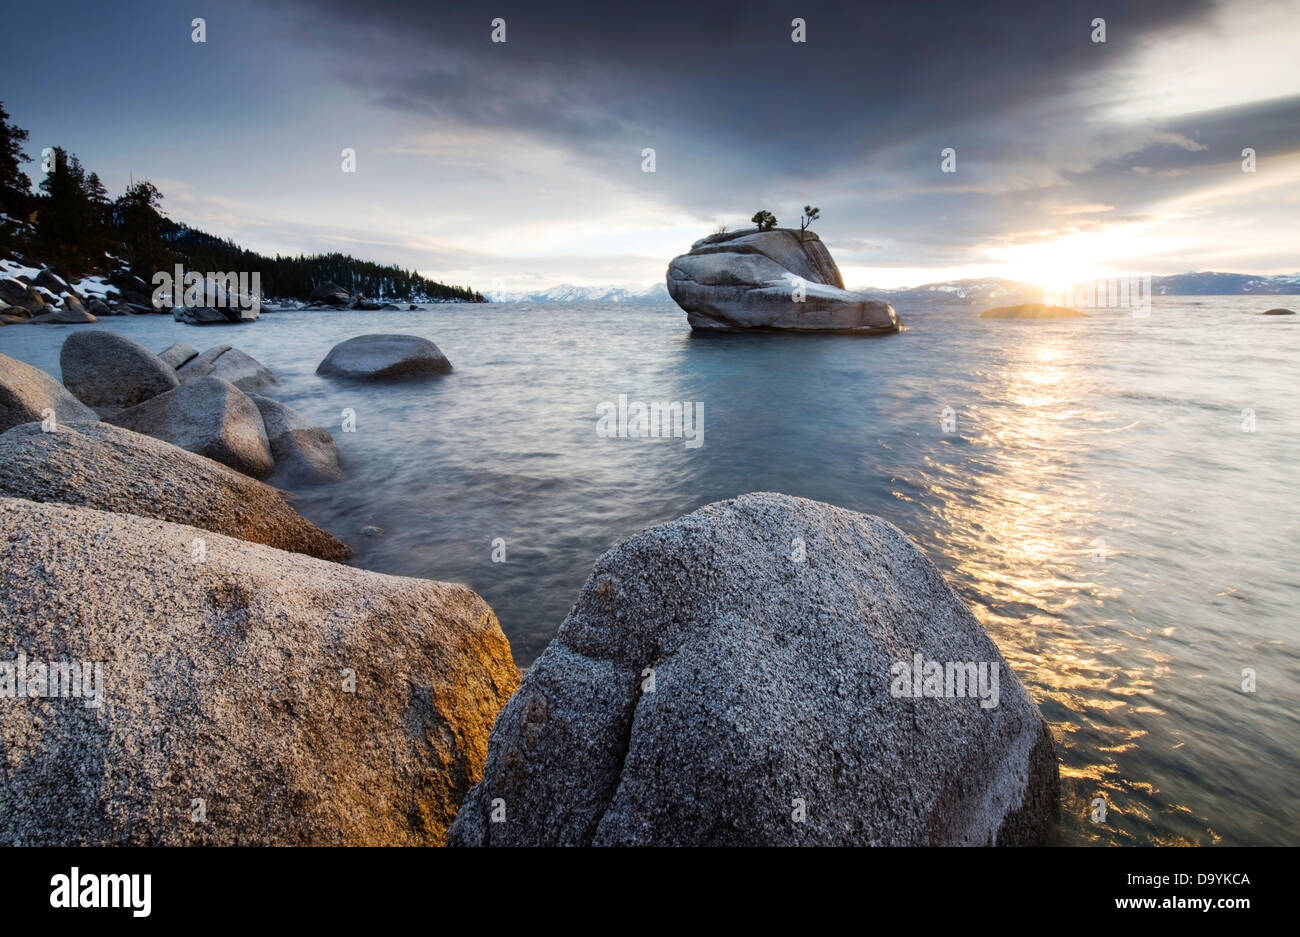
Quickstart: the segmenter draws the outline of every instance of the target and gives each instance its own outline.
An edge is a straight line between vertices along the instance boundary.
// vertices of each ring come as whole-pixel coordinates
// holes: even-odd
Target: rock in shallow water
[[[263,364],[240,350],[227,345],[219,345],[211,348],[191,358],[176,369],[182,383],[196,378],[212,376],[227,381],[245,392],[258,391],[279,383],[278,378]]]
[[[311,484],[321,484],[340,480],[342,476],[337,447],[331,434],[283,403],[257,394],[248,394],[261,413],[276,466],[277,480],[282,474],[286,479]]]
[[[131,408],[106,415],[107,422],[166,441],[224,464],[253,477],[262,477],[270,472],[274,465],[262,419],[257,407],[243,392],[228,382],[215,377],[201,377],[188,380],[179,387]]]
[[[1059,784],[1053,741],[1042,716],[975,618],[929,560],[898,529],[881,520],[816,502],[763,492],[716,504],[627,540],[601,557],[553,642],[529,672],[493,728],[484,780],[469,794],[448,836],[449,845],[624,844],[691,845],[813,845],[1014,844],[1042,842],[1051,837]],[[899,665],[912,666],[918,653],[926,661],[972,665],[986,680],[959,697],[954,667],[951,697],[917,698],[899,691]]]
[[[13,661],[16,647],[39,662],[100,662],[101,706],[87,706],[85,697],[9,699],[0,704],[0,843],[34,845],[440,845],[462,795],[480,776],[491,722],[519,681],[508,646],[490,606],[465,586],[370,573],[162,521],[0,497],[0,612],[12,644],[0,651],[0,659]],[[194,563],[191,544],[199,536],[207,542],[204,562]],[[203,802],[204,822],[192,822],[196,799]]]
[[[98,422],[61,425],[46,433],[39,423],[31,423],[0,434],[0,495],[44,502],[55,502],[182,523],[256,543],[339,562],[349,559],[353,553],[344,543],[299,515],[279,491],[214,461],[171,444],[113,425]]]
[[[351,295],[347,290],[332,282],[327,281],[314,287],[310,295],[310,300],[333,306],[346,306],[351,300]]]
[[[980,314],[980,318],[1025,319],[1048,319],[1081,318],[1090,316],[1067,307],[1035,303],[997,307],[986,310]]]
[[[44,420],[47,411],[53,414],[56,422],[87,421],[99,420],[97,414],[76,398],[62,385],[50,375],[19,360],[0,353],[0,433],[20,424]]]
[[[900,323],[892,306],[867,295],[845,290],[841,274],[830,254],[816,234],[782,229],[761,232],[750,229],[727,234],[713,235],[696,242],[689,253],[672,259],[667,272],[667,288],[674,301],[687,312],[689,325],[698,330],[748,330],[878,332],[896,332]]]
[[[397,380],[422,378],[450,372],[453,367],[435,343],[417,336],[401,334],[367,334],[350,339],[335,345],[318,367],[316,373],[328,377],[363,380]]]
[[[159,354],[159,358],[175,369],[179,369],[182,365],[196,357],[200,354],[197,349],[184,342],[175,342]]]
[[[88,324],[98,322],[97,317],[86,309],[76,297],[69,294],[65,298],[62,306],[54,311],[35,316],[27,320],[31,324]]]

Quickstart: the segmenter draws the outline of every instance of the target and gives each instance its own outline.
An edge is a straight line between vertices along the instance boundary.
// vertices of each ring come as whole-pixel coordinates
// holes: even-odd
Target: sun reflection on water
[[[1061,757],[1066,841],[1133,842],[1137,837],[1122,817],[1149,819],[1153,812],[1190,814],[1186,807],[1161,802],[1159,792],[1141,779],[1126,777],[1113,757],[1135,750],[1149,734],[1142,717],[1162,714],[1150,701],[1157,681],[1170,668],[1167,657],[1153,649],[1136,629],[1130,629],[1131,645],[1115,640],[1125,622],[1116,615],[1095,612],[1122,606],[1122,589],[1106,584],[1106,561],[1115,562],[1114,546],[1104,543],[1105,494],[1077,468],[1097,436],[1134,429],[1095,409],[1088,369],[1073,342],[1088,339],[1077,330],[1067,336],[1027,335],[1024,345],[1007,347],[1003,365],[986,375],[982,398],[964,409],[958,437],[966,458],[926,460],[923,499],[934,517],[933,536],[954,565],[952,572],[958,586],[1051,723]],[[1088,823],[1093,797],[1104,796],[1111,820],[1104,824]],[[1207,827],[1199,842],[1215,841]]]

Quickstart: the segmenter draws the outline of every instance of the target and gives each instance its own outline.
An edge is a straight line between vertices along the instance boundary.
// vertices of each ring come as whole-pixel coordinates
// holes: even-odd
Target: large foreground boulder
[[[178,387],[180,382],[173,368],[146,348],[128,338],[103,330],[74,332],[64,342],[59,356],[63,383],[78,398],[90,406],[102,411],[131,407]]]
[[[467,798],[448,836],[449,844],[862,845],[1018,844],[1044,842],[1052,828],[1059,782],[1052,738],[1043,718],[982,627],[929,560],[898,529],[879,519],[812,501],[762,492],[715,504],[626,540],[598,560],[572,611],[495,724],[484,779]],[[940,662],[937,684],[927,662]]]
[[[48,374],[23,362],[0,353],[0,433],[20,424],[45,420],[47,413],[52,414],[57,422],[98,421],[97,414],[77,399],[62,385]]]
[[[37,501],[62,503],[183,523],[237,538],[341,563],[353,553],[343,542],[306,520],[291,507],[280,491],[214,461],[170,444],[105,422],[62,425],[47,433],[35,422],[0,434],[0,495]]]
[[[224,464],[253,477],[263,477],[273,469],[273,460],[263,422],[256,405],[240,390],[228,382],[215,377],[200,377],[187,381],[179,387],[135,407],[106,415],[107,421],[134,431],[166,441]]]
[[[400,334],[367,334],[350,339],[335,345],[318,367],[316,373],[323,376],[359,380],[398,380],[422,378],[450,372],[453,367],[435,343],[419,336]]]
[[[10,642],[0,654],[0,691],[17,672],[16,654],[26,655],[28,697],[0,700],[0,843],[34,845],[439,845],[464,793],[481,774],[490,723],[519,681],[508,644],[490,607],[466,586],[375,574],[158,520],[6,498],[0,504],[0,612]],[[48,663],[81,666],[77,698],[42,698],[33,666]],[[202,561],[195,562],[194,539],[206,540]]]
[[[831,255],[815,233],[779,229],[767,231],[747,230],[709,236],[694,243],[690,252],[672,259],[667,270],[667,288],[674,301],[688,314],[688,323],[696,330],[759,330],[882,333],[897,331],[900,323],[893,306],[865,294],[845,290],[842,276]]]
[[[340,480],[342,476],[337,447],[330,433],[283,403],[257,394],[249,394],[261,414],[276,467],[277,478],[312,484],[321,484]]]

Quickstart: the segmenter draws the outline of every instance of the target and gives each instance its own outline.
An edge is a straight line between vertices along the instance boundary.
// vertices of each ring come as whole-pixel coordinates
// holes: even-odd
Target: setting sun
[[[1172,245],[1149,232],[1150,224],[1132,223],[1090,231],[1082,231],[1033,243],[991,248],[987,252],[991,258],[1005,265],[1004,277],[1049,288],[1060,288],[1103,277],[1134,274],[1140,264],[1140,259],[1165,250]]]

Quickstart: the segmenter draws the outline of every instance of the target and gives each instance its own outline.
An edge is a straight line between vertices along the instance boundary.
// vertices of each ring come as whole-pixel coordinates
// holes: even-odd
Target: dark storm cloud
[[[1015,117],[1027,104],[1064,94],[1081,79],[1104,70],[1163,30],[1191,23],[1212,9],[1206,0],[1158,0],[1107,9],[1096,2],[974,4],[658,3],[619,7],[591,2],[468,9],[460,3],[328,0],[302,7],[293,25],[298,38],[333,47],[350,79],[383,104],[417,113],[543,135],[570,146],[598,149],[627,137],[694,135],[735,159],[781,173],[816,174],[905,141],[945,134],[976,119],[995,126]],[[497,14],[507,21],[508,43],[489,42],[490,20]],[[1107,19],[1107,44],[1090,43],[1091,21],[1100,14]],[[791,42],[791,20],[798,15],[807,21],[808,43]],[[382,53],[371,44],[381,35],[387,47]]]
[[[1260,249],[1272,251],[1295,203],[1300,133],[1298,83],[1285,66],[1298,21],[1281,3],[1195,0],[860,4],[804,2],[493,5],[383,0],[220,0],[210,5],[206,46],[190,42],[190,16],[169,0],[134,0],[127,15],[94,0],[69,0],[66,65],[48,73],[0,64],[6,104],[38,142],[66,145],[103,173],[114,191],[143,174],[165,180],[169,206],[188,219],[269,250],[298,250],[326,230],[359,253],[421,266],[452,265],[466,277],[503,276],[546,253],[556,259],[554,279],[591,278],[601,257],[647,258],[610,279],[641,284],[661,275],[663,261],[718,224],[738,226],[763,207],[789,225],[807,201],[824,209],[818,228],[843,265],[917,275],[1002,261],[994,251],[1140,221],[1130,249],[1173,250],[1218,243],[1225,222],[1253,232]],[[14,35],[38,32],[48,14],[35,7],[13,11]],[[229,127],[255,128],[258,145],[230,154]],[[363,170],[352,177],[338,172],[342,147],[359,147]],[[95,70],[107,49],[150,68]],[[1259,175],[1244,178],[1236,164],[1245,145],[1258,152]],[[940,150],[957,150],[959,172],[940,173]],[[490,42],[493,17],[507,19],[508,43]],[[793,18],[806,19],[808,42],[789,41]],[[1106,43],[1090,42],[1093,18],[1106,18]],[[641,172],[643,147],[656,149],[657,173]],[[1248,250],[1234,248],[1232,263],[1247,264]]]

